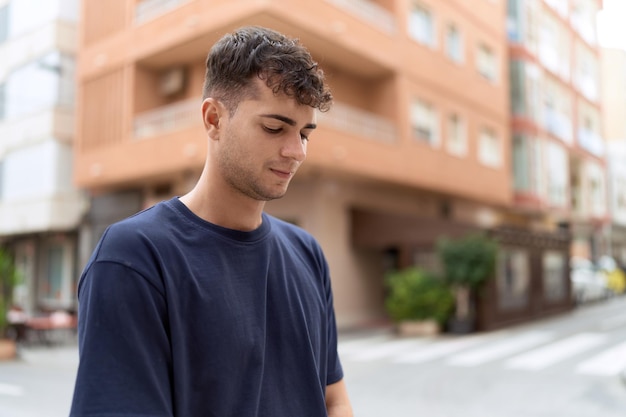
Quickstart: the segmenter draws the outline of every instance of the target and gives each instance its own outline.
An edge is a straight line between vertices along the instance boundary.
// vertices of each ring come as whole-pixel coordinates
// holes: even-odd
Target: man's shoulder
[[[271,222],[273,234],[282,245],[287,245],[293,248],[297,248],[301,253],[308,253],[318,260],[324,258],[322,247],[315,237],[309,232],[297,225],[271,216],[268,216]]]
[[[270,215],[268,214],[264,214],[269,220],[272,226],[272,230],[275,234],[284,235],[301,239],[315,242],[316,240],[310,233],[298,225],[294,223],[286,221]]]
[[[162,202],[143,210],[133,215],[110,225],[106,230],[101,239],[101,250],[120,252],[134,251],[149,242],[165,238],[167,237],[169,228],[168,226],[171,222],[171,214],[166,202]]]

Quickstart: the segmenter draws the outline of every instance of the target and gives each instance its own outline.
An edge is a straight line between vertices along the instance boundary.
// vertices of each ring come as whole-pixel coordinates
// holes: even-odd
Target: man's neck
[[[242,194],[231,193],[227,192],[218,192],[218,190],[211,190],[210,186],[203,187],[200,182],[195,188],[184,196],[180,197],[180,201],[184,204],[195,214],[202,219],[219,226],[234,230],[247,231],[251,231],[256,229],[262,224],[262,213],[265,205],[265,201],[256,201]]]

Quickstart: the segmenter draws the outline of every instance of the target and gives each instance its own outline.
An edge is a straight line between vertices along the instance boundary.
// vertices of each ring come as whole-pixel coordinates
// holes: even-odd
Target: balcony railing
[[[352,13],[372,25],[390,35],[396,34],[396,20],[392,13],[370,0],[326,0],[329,2]]]
[[[173,132],[200,125],[201,121],[201,117],[199,111],[201,99],[199,97],[195,97],[140,114],[135,117],[134,124],[134,134],[135,138],[146,138]]]
[[[340,103],[334,103],[332,109],[327,113],[320,113],[318,118],[321,123],[333,128],[349,133],[383,142],[392,143],[396,141],[397,135],[395,125],[389,120],[367,111],[362,110]]]
[[[139,2],[135,8],[135,23],[140,24],[155,18],[160,15],[168,12],[178,7],[182,4],[191,0],[144,0]]]
[[[558,137],[566,143],[571,144],[573,141],[573,131],[572,122],[569,117],[550,108],[546,108],[544,114],[544,126],[546,130]]]
[[[137,115],[134,121],[134,138],[147,138],[185,129],[200,125],[201,121],[199,109],[201,99],[198,97],[165,106]],[[389,120],[372,113],[340,103],[334,103],[332,110],[327,113],[319,113],[319,119],[320,123],[339,130],[359,136],[379,141],[391,143],[396,141],[397,134],[394,124]]]
[[[604,156],[605,152],[605,146],[603,138],[595,132],[585,128],[578,128],[578,142],[581,147],[591,153],[599,157]]]

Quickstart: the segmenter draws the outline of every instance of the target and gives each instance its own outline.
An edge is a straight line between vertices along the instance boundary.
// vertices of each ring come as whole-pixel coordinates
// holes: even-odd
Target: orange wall
[[[135,114],[164,105],[168,101],[157,95],[156,84],[161,70],[182,62],[190,67],[187,90],[177,100],[200,95],[204,72],[204,59],[212,43],[224,32],[245,24],[267,25],[300,38],[324,67],[337,101],[389,119],[397,126],[398,138],[395,143],[381,143],[322,126],[311,143],[307,165],[368,178],[433,190],[498,204],[508,204],[511,198],[508,126],[508,72],[504,26],[505,8],[503,2],[475,0],[470,8],[465,0],[419,1],[431,9],[436,17],[439,49],[433,50],[417,43],[405,34],[409,1],[378,1],[396,17],[396,34],[389,35],[353,14],[326,2],[299,0],[255,1],[191,0],[173,11],[142,25],[133,25],[134,0],[112,0],[106,12],[92,2],[84,2],[83,41],[78,75],[81,112],[75,173],[77,184],[89,188],[115,188],[146,181],[165,172],[196,170],[203,164],[204,137],[199,116],[197,127],[140,141],[133,138],[133,118]],[[435,149],[411,139],[408,112],[412,96],[424,97],[433,103],[441,117],[441,145]],[[445,152],[445,115],[454,109],[466,118],[469,141],[468,157],[461,159]],[[482,166],[477,160],[477,135],[481,126],[489,126],[499,135],[504,145],[504,164],[497,169]],[[474,54],[478,40],[488,43],[498,55],[500,76],[495,84],[482,79],[475,69]],[[444,23],[454,21],[464,34],[465,62],[461,65],[452,63],[443,52]]]

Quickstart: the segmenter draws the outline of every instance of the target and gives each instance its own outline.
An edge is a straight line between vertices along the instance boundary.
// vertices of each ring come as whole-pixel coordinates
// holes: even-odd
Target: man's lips
[[[294,171],[281,169],[275,169],[271,168],[270,170],[279,177],[283,179],[288,179],[295,173],[295,169]]]

